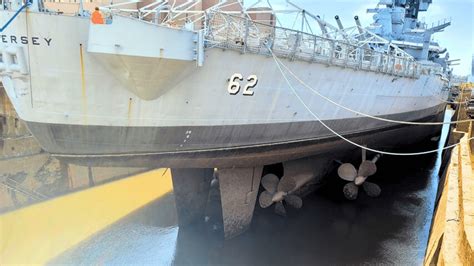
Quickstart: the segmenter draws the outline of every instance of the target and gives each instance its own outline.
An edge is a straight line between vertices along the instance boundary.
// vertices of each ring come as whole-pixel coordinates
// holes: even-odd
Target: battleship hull
[[[91,25],[87,17],[63,15],[37,11],[21,12],[13,21],[14,11],[0,11],[0,22],[10,23],[0,36],[0,77],[7,93],[18,114],[45,150],[66,161],[91,166],[171,167],[180,227],[203,220],[212,175],[218,176],[223,214],[225,236],[229,238],[242,233],[250,225],[265,164],[281,163],[291,165],[286,168],[295,180],[303,175],[305,183],[323,176],[335,159],[344,160],[355,153],[360,154],[360,149],[337,136],[326,127],[361,145],[387,151],[406,151],[414,144],[439,133],[441,126],[411,126],[373,119],[379,117],[403,121],[434,122],[443,120],[448,85],[439,66],[419,64],[398,48],[387,44],[388,50],[382,52],[371,47],[285,29],[262,25],[250,28],[248,18],[211,14],[205,30],[193,31],[161,25],[115,14],[111,24]],[[312,162],[297,160],[309,156]]]
[[[26,69],[12,67],[3,71],[2,80],[8,94],[19,114],[46,151],[65,158],[104,158],[96,161],[141,164],[141,160],[129,158],[153,158],[149,162],[162,157],[174,167],[198,166],[203,167],[271,163],[327,152],[341,143],[310,112],[315,113],[331,128],[345,136],[354,136],[362,144],[382,148],[388,148],[417,140],[439,131],[439,127],[407,127],[363,117],[354,113],[340,108],[320,97],[289,76],[290,82],[303,102],[292,91],[272,57],[217,48],[207,48],[203,66],[197,66],[194,61],[167,58],[166,50],[162,49],[159,56],[149,58],[112,52],[93,43],[88,19],[79,17],[55,16],[39,13],[21,14],[4,33],[4,51],[15,48]],[[295,60],[283,60],[284,64],[314,89],[344,106],[370,115],[406,121],[439,121],[445,105],[446,91],[441,90],[446,83],[440,76],[426,73],[417,78],[411,78]],[[251,95],[229,93],[229,81],[236,73],[257,78]],[[173,33],[184,38],[193,38],[193,33],[173,29]],[[387,131],[387,137],[373,138],[369,136]],[[392,136],[390,132],[411,132],[418,133]],[[2,11],[2,19],[6,20],[11,13]],[[17,43],[24,38],[26,44]],[[67,34],[72,28],[75,34]]]
[[[355,152],[359,153],[358,149],[335,136],[318,122],[299,122],[291,123],[232,126],[200,127],[135,128],[127,127],[79,126],[35,123],[27,123],[30,129],[46,148],[60,158],[68,162],[83,165],[143,167],[206,168],[244,167],[266,165],[313,156],[319,156],[332,159],[343,159]],[[393,124],[366,130],[356,130],[344,136],[357,143],[362,143],[372,148],[388,151],[402,150],[418,151],[410,146],[440,134],[441,126],[410,126]],[[444,119],[444,105],[440,105],[430,110],[424,110],[425,116],[416,122],[438,122]],[[181,137],[190,131],[199,136],[205,136],[190,150],[180,152],[180,147],[186,138]],[[368,124],[368,119],[359,118],[355,121],[346,120],[340,121],[324,121],[335,129],[339,126],[355,123]],[[295,139],[283,136],[292,136],[304,133],[297,130],[302,128],[323,133],[319,136]],[[282,133],[282,140],[263,139],[265,132]],[[391,116],[392,119],[403,119],[411,114],[407,113],[399,116]],[[231,142],[228,137],[233,134],[237,135]],[[75,150],[77,154],[62,153]]]

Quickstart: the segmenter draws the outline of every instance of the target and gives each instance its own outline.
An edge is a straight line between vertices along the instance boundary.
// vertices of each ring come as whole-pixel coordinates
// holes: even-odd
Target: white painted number
[[[248,79],[246,80],[250,82],[244,87],[243,95],[248,96],[252,96],[254,95],[254,91],[250,90],[254,88],[255,88],[258,82],[258,78],[256,75],[252,75],[247,78]]]
[[[242,74],[236,73],[229,79],[228,91],[231,95],[235,95],[239,93],[241,86],[240,81],[244,80]],[[258,77],[255,75],[250,75],[247,79],[248,83],[244,86],[243,93],[244,96],[253,96],[255,91],[251,90],[256,87],[258,83]]]
[[[232,95],[236,95],[240,90],[241,86],[239,81],[241,81],[243,80],[243,76],[242,75],[237,73],[238,74],[234,74],[230,79],[228,87],[228,92]]]

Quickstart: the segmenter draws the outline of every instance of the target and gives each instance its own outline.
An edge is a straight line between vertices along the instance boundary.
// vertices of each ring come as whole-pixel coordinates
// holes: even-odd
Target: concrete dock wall
[[[460,144],[452,150],[451,158],[446,175],[444,190],[437,207],[434,219],[425,259],[425,265],[474,265],[474,183],[473,168],[474,156],[473,152],[474,142],[468,140],[473,137],[472,123],[468,128],[468,132],[459,131],[459,130],[454,131],[450,139],[450,143],[455,143],[460,140]]]
[[[0,84],[0,160],[8,158],[19,157],[38,154],[42,152],[42,150],[39,144],[30,133],[24,122],[19,119],[16,112],[8,98],[2,86]]]
[[[122,168],[86,167],[63,163],[43,151],[36,139],[32,136],[24,122],[19,118],[13,106],[9,100],[1,84],[0,85],[0,213],[9,211],[61,195],[98,185],[141,173],[149,169],[137,168]]]

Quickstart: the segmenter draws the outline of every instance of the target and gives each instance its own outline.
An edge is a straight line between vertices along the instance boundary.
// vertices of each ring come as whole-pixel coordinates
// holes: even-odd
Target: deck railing
[[[338,40],[294,30],[254,22],[250,19],[218,12],[209,14],[207,19],[206,36],[206,48],[215,47],[259,54],[270,55],[269,47],[279,57],[295,60],[299,60],[375,72],[404,77],[417,78],[422,74],[442,74],[443,68],[430,64],[421,64],[399,49],[385,48],[379,43],[373,43],[361,41],[355,43],[351,43],[344,39]]]

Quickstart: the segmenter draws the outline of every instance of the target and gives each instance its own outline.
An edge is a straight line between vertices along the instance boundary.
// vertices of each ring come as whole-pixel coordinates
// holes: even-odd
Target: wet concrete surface
[[[225,242],[222,237],[222,223],[219,219],[219,200],[215,198],[210,204],[210,218],[207,223],[193,228],[181,229],[176,226],[176,216],[174,208],[174,199],[172,194],[150,204],[51,261],[51,264],[63,263],[84,264],[111,264],[204,265],[289,265],[391,263],[409,265],[422,263],[428,237],[439,179],[438,172],[441,161],[440,155],[415,157],[384,157],[378,165],[380,171],[370,180],[382,186],[382,194],[380,198],[370,198],[361,191],[357,200],[351,203],[343,197],[342,188],[345,182],[337,178],[335,172],[321,189],[305,198],[303,208],[299,210],[288,209],[288,217],[284,218],[275,215],[272,208],[266,209],[257,208],[250,231],[238,237]]]

